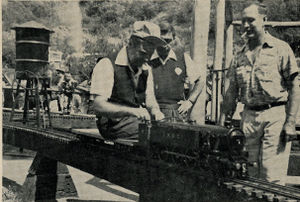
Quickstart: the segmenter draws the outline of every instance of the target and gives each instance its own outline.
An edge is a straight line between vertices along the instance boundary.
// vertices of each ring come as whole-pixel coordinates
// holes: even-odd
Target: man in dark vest
[[[175,31],[172,25],[167,22],[162,22],[159,24],[161,31],[161,38],[165,40],[167,44],[157,47],[149,63],[153,67],[153,71],[155,95],[160,107],[166,118],[170,118],[181,121],[190,119],[188,114],[197,100],[197,99],[203,88],[203,83],[200,78],[199,70],[196,69],[192,60],[188,54],[184,52],[184,48],[178,46],[173,48],[175,40]],[[184,93],[187,88],[190,93]]]
[[[160,28],[155,24],[144,21],[136,21],[133,26],[133,32],[130,38],[127,46],[122,48],[117,55],[116,59],[104,58],[99,61],[93,71],[90,94],[94,96],[94,110],[98,118],[97,122],[100,134],[105,138],[109,139],[122,138],[138,138],[138,126],[141,120],[150,120],[151,116],[158,120],[165,118],[160,110],[154,95],[152,70],[150,66],[146,64],[157,45],[161,45],[165,42],[160,39]]]

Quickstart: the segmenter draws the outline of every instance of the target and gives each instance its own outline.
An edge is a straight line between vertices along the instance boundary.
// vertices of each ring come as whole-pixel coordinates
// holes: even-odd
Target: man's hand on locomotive
[[[151,118],[150,114],[146,108],[141,107],[139,108],[132,108],[131,113],[132,115],[137,117],[138,119],[147,120],[151,120]]]
[[[193,103],[189,100],[182,100],[178,102],[179,103],[176,103],[180,105],[178,109],[178,112],[182,115],[187,113],[189,109],[193,106]]]
[[[163,120],[165,117],[163,113],[161,112],[159,108],[154,108],[151,110],[151,114],[154,118],[154,120]]]
[[[136,108],[132,109],[132,115],[137,117],[139,119],[150,121],[151,119],[151,115],[154,119],[155,120],[161,120],[165,118],[164,114],[158,109],[154,109],[150,110],[150,114],[149,112],[146,108],[140,107],[141,108]]]

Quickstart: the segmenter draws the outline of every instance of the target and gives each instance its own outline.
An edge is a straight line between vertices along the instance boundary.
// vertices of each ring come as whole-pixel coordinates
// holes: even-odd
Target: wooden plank
[[[205,124],[205,108],[206,92],[205,94],[206,88],[206,82],[207,60],[207,54],[208,40],[209,28],[210,14],[211,0],[194,0],[194,8],[192,38],[193,43],[192,44],[191,51],[193,60],[200,70],[201,80],[204,84],[203,89],[191,111],[190,118],[195,121],[199,124]]]
[[[217,2],[216,15],[215,38],[216,43],[215,44],[214,65],[214,70],[216,70],[213,75],[213,79],[212,84],[213,82],[212,99],[212,103],[211,107],[212,115],[211,117],[213,122],[217,122],[218,117],[220,114],[220,109],[221,87],[221,75],[222,75],[221,71],[218,71],[223,69],[224,37],[225,15],[225,0],[220,0]]]
[[[108,144],[112,144],[112,145],[116,143],[129,146],[133,146],[139,143],[137,139],[129,139],[119,138],[115,140],[105,140],[100,134],[98,129],[72,129],[71,131],[72,133],[86,136],[99,139],[104,140],[104,143]]]
[[[266,23],[265,21],[265,26],[278,27],[300,27],[300,21],[291,21],[287,22],[273,21],[267,21]],[[241,24],[241,21],[237,20],[238,21],[233,21],[232,24],[237,26],[241,26],[242,22]]]
[[[75,134],[83,135],[87,135],[93,137],[103,139],[101,135],[100,134],[98,129],[71,129],[71,132]]]
[[[225,59],[225,68],[229,68],[230,63],[233,57],[233,26],[232,24],[230,25],[229,26],[226,31],[226,42]]]

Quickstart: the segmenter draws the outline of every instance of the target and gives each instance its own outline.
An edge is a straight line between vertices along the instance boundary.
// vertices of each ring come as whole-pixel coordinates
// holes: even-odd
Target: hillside
[[[72,73],[78,73],[79,69],[87,72],[93,67],[96,57],[100,55],[105,56],[110,54],[115,51],[126,42],[130,33],[130,27],[135,20],[150,20],[158,23],[162,19],[167,20],[173,24],[177,33],[177,37],[186,50],[189,50],[192,22],[193,0],[144,1],[140,0],[107,0],[103,1],[27,1],[3,1],[2,5],[3,17],[2,15],[3,25],[3,56],[2,54],[3,63],[11,67],[15,67],[15,46],[14,31],[10,29],[13,24],[34,20],[56,31],[51,37],[51,49],[62,51],[65,62],[70,65]],[[269,7],[268,19],[278,21],[300,21],[300,1],[294,0],[265,0],[264,3]],[[300,29],[288,28],[290,29],[273,29],[271,32],[292,44],[293,43],[297,44],[300,40]],[[213,55],[214,40],[215,8],[216,0],[212,0],[209,48],[208,53],[211,59]],[[231,0],[227,7],[231,6],[232,14],[232,19],[239,19],[242,8],[246,0]],[[84,52],[97,56],[84,59],[76,57]],[[229,13],[227,13],[226,21],[231,19]],[[238,29],[235,34],[238,35]]]

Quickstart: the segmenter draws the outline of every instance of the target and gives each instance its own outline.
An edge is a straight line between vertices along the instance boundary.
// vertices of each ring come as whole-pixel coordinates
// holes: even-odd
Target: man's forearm
[[[152,115],[153,113],[151,112],[155,111],[160,110],[158,103],[156,99],[154,91],[154,87],[153,78],[152,70],[150,67],[147,81],[147,87],[145,93],[145,103],[148,110]]]
[[[227,116],[232,116],[235,111],[237,104],[237,103],[234,97],[229,95],[227,95],[226,97],[225,95],[224,101],[223,101],[221,109],[222,113],[223,113]]]
[[[146,94],[146,107],[150,112],[151,113],[156,110],[160,110],[158,103],[154,95],[150,96],[149,95],[147,96]]]
[[[227,91],[225,95],[225,96],[221,105],[221,114],[219,119],[219,123],[222,125],[223,125],[226,119],[226,118],[230,117],[231,118],[236,109],[237,103],[237,98],[238,94],[237,93],[237,89],[232,87],[235,85],[230,85],[228,89],[227,87]]]
[[[201,93],[203,89],[204,85],[204,82],[200,80],[198,80],[195,84],[192,90],[191,91],[189,96],[188,99],[189,100],[193,103],[195,103],[198,97]]]
[[[286,121],[287,122],[294,124],[295,124],[296,116],[298,111],[300,99],[300,89],[299,84],[300,86],[299,78],[299,74],[298,77],[294,78],[293,83],[292,81],[291,86],[289,90],[289,98],[287,110]]]
[[[100,114],[111,118],[116,117],[121,117],[133,115],[133,111],[135,108],[124,106],[109,102],[106,100],[102,98],[96,97],[94,101],[94,106],[93,106],[95,111]]]

